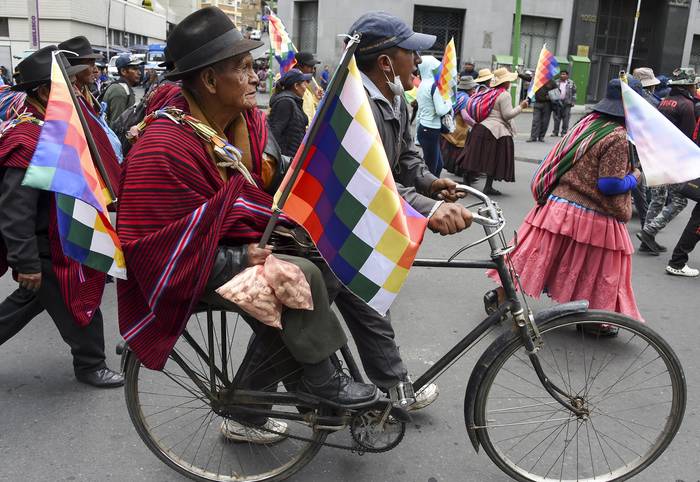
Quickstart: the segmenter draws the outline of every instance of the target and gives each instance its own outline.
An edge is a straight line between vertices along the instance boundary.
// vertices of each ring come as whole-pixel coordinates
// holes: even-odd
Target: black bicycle
[[[417,259],[413,266],[497,269],[506,294],[506,300],[413,383],[416,391],[433,380],[496,328],[504,332],[481,355],[467,384],[464,407],[466,430],[476,451],[481,446],[494,463],[508,475],[518,481],[620,481],[636,475],[656,460],[670,444],[682,422],[686,401],[686,383],[680,362],[668,343],[646,325],[616,313],[589,310],[586,302],[565,303],[534,314],[516,288],[518,277],[507,260],[510,248],[502,233],[505,221],[499,207],[480,191],[459,186],[477,199],[475,221],[484,226],[485,237],[461,249],[447,260]],[[178,472],[198,481],[280,481],[299,471],[324,446],[364,453],[384,452],[397,446],[404,436],[408,416],[400,404],[384,399],[350,410],[295,390],[301,371],[276,336],[253,335],[250,326],[238,316],[205,309],[193,316],[162,371],[146,370],[128,349],[123,354],[127,408],[139,435],[153,453]],[[457,255],[480,242],[490,243],[491,260],[458,260]],[[275,443],[262,440],[232,442],[224,433],[233,425],[239,434],[269,432]],[[617,337],[602,337],[585,328],[603,324],[618,328]],[[358,380],[363,379],[348,349],[340,351],[348,371]]]

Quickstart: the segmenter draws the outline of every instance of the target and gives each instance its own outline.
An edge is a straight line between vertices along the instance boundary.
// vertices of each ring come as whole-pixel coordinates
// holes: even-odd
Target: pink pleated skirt
[[[529,296],[538,298],[543,292],[559,303],[583,299],[588,300],[591,309],[604,309],[624,314],[642,321],[636,302],[631,281],[631,255],[634,251],[626,225],[612,217],[586,208],[558,197],[550,196],[546,204],[532,209],[517,232],[518,247],[509,255],[520,278],[523,290]],[[487,275],[499,283],[499,278],[496,270],[488,270]]]

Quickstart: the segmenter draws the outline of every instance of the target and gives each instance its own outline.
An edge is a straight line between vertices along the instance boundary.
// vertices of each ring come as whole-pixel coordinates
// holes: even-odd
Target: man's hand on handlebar
[[[457,199],[465,197],[465,192],[456,192],[457,183],[451,179],[443,178],[439,178],[432,183],[430,189],[431,195],[435,198],[447,201],[448,202],[455,202]]]
[[[437,232],[443,235],[455,234],[469,227],[472,223],[472,213],[462,205],[454,203],[442,203],[429,219],[428,226],[433,232]]]
[[[257,243],[252,243],[247,245],[247,258],[249,266],[253,266],[263,264],[268,256],[272,253],[272,246],[267,244],[266,248],[259,248]]]

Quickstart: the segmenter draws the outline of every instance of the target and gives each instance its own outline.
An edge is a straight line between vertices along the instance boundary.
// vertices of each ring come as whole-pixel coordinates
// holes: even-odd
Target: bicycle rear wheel
[[[565,401],[587,408],[589,415],[579,417],[556,401],[542,386],[519,337],[514,335],[505,344],[487,370],[478,391],[474,418],[479,439],[487,454],[505,473],[519,481],[623,481],[645,469],[666,449],[681,425],[686,401],[686,385],[680,361],[668,344],[647,326],[624,316],[604,311],[590,311],[585,313],[569,315],[554,321],[541,329],[544,345],[537,354],[546,376],[571,397]],[[586,334],[582,328],[601,323],[619,328],[618,336],[609,338]]]
[[[222,434],[222,422],[233,420],[243,425],[243,434],[251,433],[250,427],[260,426],[260,416],[253,422],[250,414],[231,415],[232,408],[225,405],[226,394],[250,344],[252,329],[238,314],[228,313],[228,322],[213,320],[208,323],[205,315],[193,315],[162,371],[153,371],[143,367],[137,358],[131,353],[125,367],[125,392],[128,411],[138,434],[152,452],[173,469],[190,478],[200,481],[242,482],[283,480],[295,473],[311,460],[318,451],[328,432],[318,430],[305,421],[286,419],[282,416],[276,416],[288,425],[288,437],[275,443],[232,442]],[[277,370],[273,378],[266,374],[265,386],[253,386],[258,390],[283,391],[298,378],[299,368],[281,343],[266,358],[263,367],[254,368],[238,378],[236,387],[250,388],[252,378],[258,382],[265,369]],[[276,405],[270,409],[299,418],[297,407]],[[213,353],[216,372],[213,385],[208,353]],[[293,436],[302,437],[310,440],[296,440]]]

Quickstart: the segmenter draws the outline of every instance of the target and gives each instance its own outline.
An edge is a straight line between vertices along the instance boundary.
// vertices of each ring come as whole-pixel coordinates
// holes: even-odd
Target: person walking
[[[323,91],[312,79],[307,88],[304,94],[303,103],[303,108],[308,118],[310,124],[315,114],[321,99],[323,95]],[[296,66],[302,73],[311,75],[313,77],[316,73],[316,65],[322,63],[315,58],[313,54],[309,52],[298,52],[295,54]]]
[[[16,276],[19,287],[0,304],[0,346],[11,338],[40,313],[47,311],[63,339],[70,346],[76,380],[100,388],[109,388],[123,385],[124,379],[122,375],[109,369],[105,362],[103,318],[99,308],[105,283],[105,274],[80,265],[63,254],[56,218],[57,207],[53,193],[23,185],[23,180],[39,141],[51,89],[51,72],[53,57],[58,48],[52,45],[39,49],[18,64],[19,82],[11,89],[28,94],[23,104],[25,115],[9,124],[0,135],[0,236],[5,249],[0,257],[0,276],[10,267]],[[70,76],[88,70],[88,65],[71,66],[60,53],[57,57]]]
[[[538,298],[543,292],[559,303],[582,299],[588,300],[590,308],[615,311],[641,320],[631,283],[631,257],[633,247],[626,225],[632,214],[630,190],[634,188],[641,173],[631,167],[620,81],[614,78],[608,85],[605,98],[595,105],[592,113],[581,119],[547,156],[533,176],[531,189],[537,204],[527,215],[517,234],[518,243],[509,256],[525,294]],[[503,300],[503,288],[486,292],[484,299],[486,311],[492,313]],[[618,330],[614,327],[599,325],[591,329],[596,335],[616,335]],[[641,93],[641,84],[630,77],[629,86]],[[498,283],[498,273],[490,269],[488,276]]]
[[[491,81],[494,77],[494,75],[489,68],[485,68],[479,70],[477,75],[474,80],[478,85],[476,89],[477,92],[483,91],[488,89]]]
[[[679,193],[687,198],[694,200],[696,204],[692,212],[689,220],[672,252],[672,256],[667,265],[665,271],[671,275],[690,277],[696,277],[700,274],[700,270],[688,266],[689,253],[692,252],[700,239],[700,178],[681,184],[678,189]]]
[[[135,104],[135,95],[133,87],[139,84],[141,77],[140,66],[145,63],[128,55],[122,55],[116,60],[115,64],[120,76],[118,80],[110,85],[105,92],[103,100],[107,105],[106,116],[109,127],[114,128],[116,121],[124,111]]]
[[[472,77],[472,79],[476,78],[479,74],[475,69],[475,63],[473,59],[470,58],[464,62],[463,69],[459,74],[460,78],[465,77]]]
[[[634,68],[632,75],[641,82],[645,100],[657,109],[661,101],[654,95],[656,87],[662,82],[656,77],[653,70],[648,67],[640,67],[635,69]]]
[[[320,75],[320,85],[323,90],[326,90],[330,81],[331,74],[329,65],[324,65],[324,67]]]
[[[442,117],[451,112],[452,108],[451,102],[444,99],[437,88],[434,73],[441,63],[433,56],[422,56],[418,67],[422,79],[418,89],[417,100],[418,107],[417,122],[417,137],[423,152],[423,158],[430,171],[434,176],[439,177],[443,167],[443,161],[440,146],[442,123]]]
[[[533,114],[530,137],[526,142],[544,142],[544,137],[548,129],[549,124],[552,112],[552,104],[549,93],[558,87],[552,79],[543,86],[535,92],[533,107]]]
[[[636,235],[641,242],[640,250],[656,256],[667,251],[666,247],[658,243],[654,237],[687,206],[688,199],[679,192],[681,185],[651,186],[651,198],[643,228]],[[671,93],[659,103],[659,111],[687,136],[692,139],[696,123],[694,98],[695,90],[695,71],[691,68],[684,68],[675,70],[670,81]]]
[[[444,167],[447,171],[461,176],[462,172],[458,165],[457,161],[464,147],[470,127],[474,125],[474,121],[468,114],[466,108],[468,98],[475,92],[477,85],[472,76],[466,76],[460,78],[457,88],[456,100],[453,109],[453,113],[455,121],[455,130],[451,133],[442,133],[440,140],[440,149],[444,164]]]
[[[511,96],[509,92],[510,83],[517,79],[517,73],[513,73],[503,66],[494,72],[490,90],[475,94],[468,100],[467,111],[476,123],[469,134],[463,151],[458,160],[458,164],[463,171],[465,184],[472,184],[477,173],[484,172],[487,177],[483,192],[489,195],[500,195],[501,193],[492,187],[494,181],[515,182],[513,136],[515,131],[512,121],[527,105],[526,99],[513,109]]]
[[[563,137],[568,132],[571,108],[575,105],[576,99],[576,84],[569,78],[569,74],[567,70],[561,70],[557,84],[559,92],[559,102],[556,109],[553,109],[553,128],[552,137],[558,137],[560,132]]]
[[[297,150],[303,139],[308,125],[308,119],[303,109],[303,97],[308,88],[308,84],[312,77],[310,74],[303,74],[299,69],[291,69],[281,76],[277,86],[278,92],[274,93],[270,100],[271,109],[268,119],[268,125],[273,136],[279,145],[282,155],[292,157],[296,154]]]

